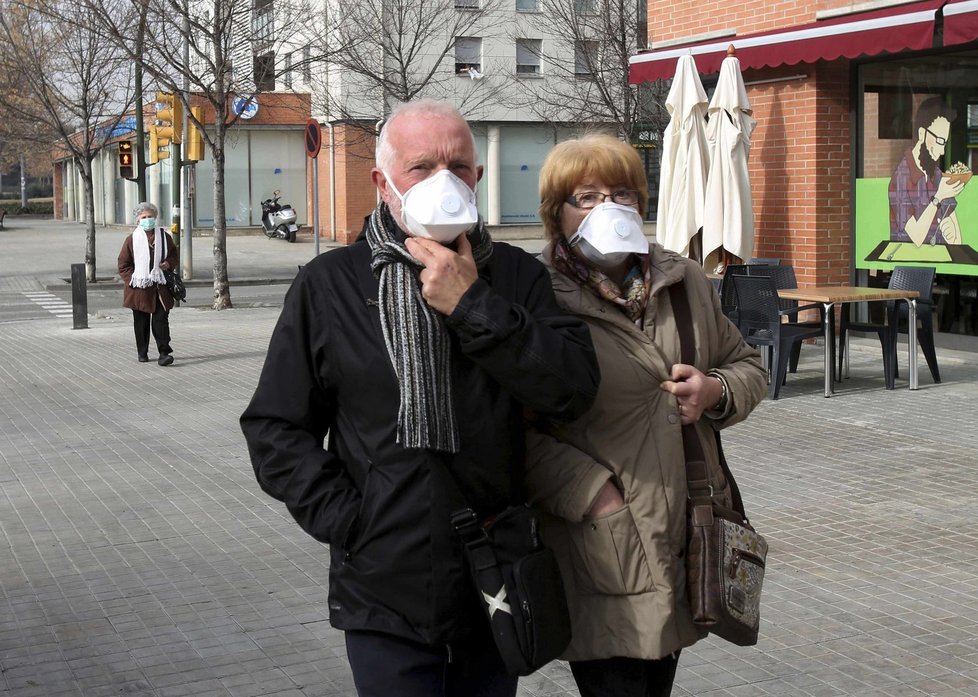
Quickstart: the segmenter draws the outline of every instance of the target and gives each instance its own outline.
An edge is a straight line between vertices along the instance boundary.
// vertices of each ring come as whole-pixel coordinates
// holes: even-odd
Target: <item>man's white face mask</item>
[[[599,269],[611,269],[623,263],[630,254],[648,254],[649,244],[644,234],[642,218],[634,208],[609,202],[605,202],[593,208],[582,221],[575,233],[568,238],[569,247],[579,249],[582,256]]]
[[[403,223],[412,235],[433,240],[445,244],[455,240],[460,234],[468,232],[478,223],[479,215],[476,206],[475,192],[463,181],[447,169],[442,169],[432,176],[414,185],[403,195],[396,189],[390,176],[384,171],[389,187],[400,198]]]

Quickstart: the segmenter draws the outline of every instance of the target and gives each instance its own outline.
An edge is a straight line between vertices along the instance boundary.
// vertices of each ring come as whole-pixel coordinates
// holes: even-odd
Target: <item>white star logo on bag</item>
[[[494,597],[484,592],[482,593],[485,601],[487,603],[489,616],[491,621],[495,611],[499,610],[508,614],[512,615],[510,605],[506,602],[507,598],[505,585],[503,585]]]

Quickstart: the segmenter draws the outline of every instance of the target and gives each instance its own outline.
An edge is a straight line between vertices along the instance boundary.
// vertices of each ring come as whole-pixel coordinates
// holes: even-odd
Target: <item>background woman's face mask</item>
[[[147,231],[155,229],[156,225],[156,218],[143,218],[138,221],[139,227]]]
[[[468,232],[478,223],[479,217],[476,205],[475,192],[463,181],[448,170],[444,169],[408,189],[403,195],[396,189],[390,176],[384,172],[391,189],[401,201],[401,216],[408,232],[415,236],[434,240],[443,244],[453,241],[460,234]]]
[[[624,262],[630,254],[647,254],[649,244],[644,234],[642,218],[634,208],[609,202],[605,202],[593,208],[583,220],[575,233],[568,238],[568,243],[571,248],[579,250],[581,256],[598,268],[605,269],[613,268]]]

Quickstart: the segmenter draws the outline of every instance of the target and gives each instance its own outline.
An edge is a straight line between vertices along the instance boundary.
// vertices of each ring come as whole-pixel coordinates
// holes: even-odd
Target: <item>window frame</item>
[[[516,76],[523,78],[542,77],[542,39],[535,39],[523,38],[521,39],[516,39]],[[535,63],[531,63],[521,62],[521,52],[524,62],[528,55],[535,59]],[[521,70],[521,68],[532,68],[529,70]],[[535,44],[532,46],[527,44]]]
[[[455,74],[466,77],[470,76],[469,69],[473,68],[477,71],[481,72],[482,68],[482,57],[483,41],[481,37],[461,36],[455,38],[453,49],[455,64]],[[459,54],[460,41],[471,42],[475,42],[474,44],[477,48],[477,61],[469,60]]]

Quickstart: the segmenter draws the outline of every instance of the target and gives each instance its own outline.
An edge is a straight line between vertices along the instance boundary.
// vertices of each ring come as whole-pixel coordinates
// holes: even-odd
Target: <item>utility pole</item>
[[[146,173],[147,167],[144,128],[143,99],[143,60],[145,36],[146,17],[148,10],[148,3],[144,0],[140,5],[140,12],[137,33],[137,52],[134,75],[136,134],[134,166],[139,202],[147,201]]]
[[[193,278],[192,232],[194,217],[194,213],[192,209],[191,186],[194,164],[189,160],[182,166],[181,175],[185,176],[182,197],[180,201],[182,242],[180,246],[180,255],[181,275],[186,281]],[[183,136],[180,148],[184,148],[184,154],[189,147],[190,133],[189,123],[190,115],[190,81],[189,77],[190,65],[190,46],[189,1],[185,0],[183,7],[183,61],[184,65],[183,86],[186,107],[183,111],[183,119],[182,130]]]

